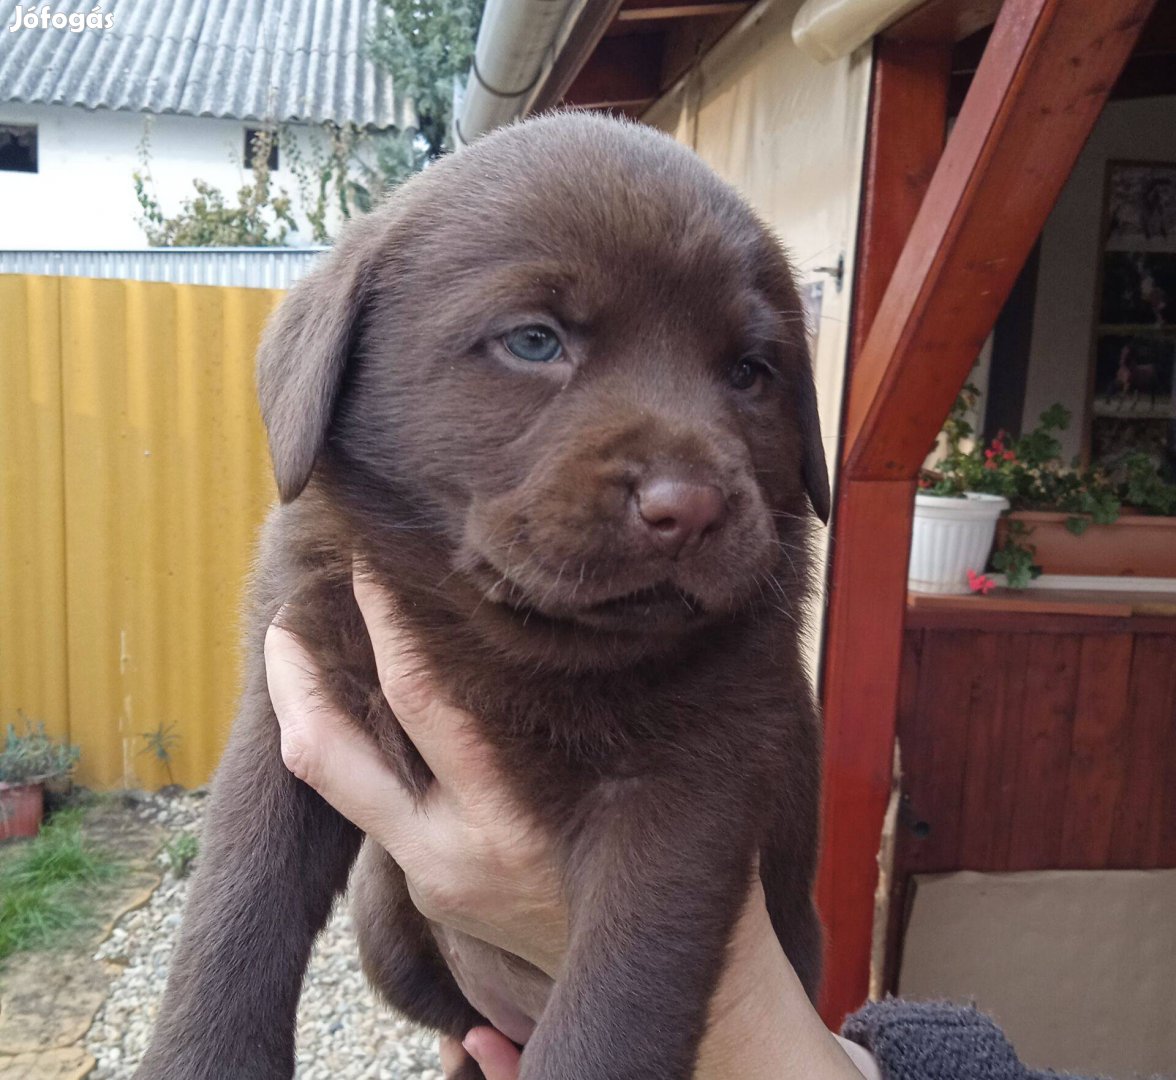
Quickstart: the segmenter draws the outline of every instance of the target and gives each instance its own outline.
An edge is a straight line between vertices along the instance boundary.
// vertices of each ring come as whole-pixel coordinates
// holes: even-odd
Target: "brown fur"
[[[411,904],[396,863],[369,845],[354,887],[364,964],[383,995],[412,1018],[458,1037],[482,1018],[442,959],[439,937],[471,997],[492,967],[519,993],[514,1012],[538,1023],[522,1057],[524,1080],[689,1077],[728,938],[757,855],[776,932],[811,994],[819,977],[819,930],[809,897],[816,849],[819,730],[797,643],[808,587],[807,547],[813,506],[824,518],[829,498],[800,308],[784,253],[736,194],[688,151],[646,128],[564,113],[499,131],[408,182],[384,208],[350,227],[324,265],[293,290],[268,328],[259,358],[259,386],[282,503],[266,526],[255,580],[245,696],[212,796],[203,850],[159,1023],[139,1080],[275,1080],[292,1074],[295,1006],[310,948],[359,851],[362,836],[284,768],[262,663],[262,636],[279,608],[325,671],[325,691],[358,720],[419,791],[430,777],[379,693],[370,645],[349,585],[354,555],[393,593],[440,691],[475,716],[517,798],[549,828],[562,862],[572,930],[564,974],[552,987],[524,963],[432,929]],[[721,488],[727,520],[673,559],[656,547],[632,507],[650,476]],[[570,362],[543,364],[513,359],[501,342],[510,329],[542,320],[559,329]],[[739,390],[729,373],[748,354],[773,370]]]

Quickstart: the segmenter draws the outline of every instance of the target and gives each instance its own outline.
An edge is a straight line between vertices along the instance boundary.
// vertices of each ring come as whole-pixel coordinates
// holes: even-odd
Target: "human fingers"
[[[320,678],[310,655],[295,635],[273,623],[267,630],[264,649],[268,689],[281,731],[281,752],[286,768],[316,791],[333,807],[393,852],[401,846],[406,828],[414,827],[415,803],[395,772],[387,766],[371,740],[321,694]]]
[[[493,1027],[484,1026],[472,1029],[467,1035],[462,1044],[466,1050],[475,1060],[481,1068],[487,1080],[518,1080],[521,1054],[513,1043]]]
[[[372,643],[381,687],[388,702],[404,730],[442,787],[484,787],[486,783],[486,749],[474,736],[471,716],[444,701],[433,683],[414,656],[413,642],[396,618],[386,593],[380,586],[357,571],[353,576],[353,589]]]
[[[439,1038],[439,1055],[444,1075],[448,1078],[455,1076],[462,1065],[468,1060],[469,1056],[459,1040],[444,1035]]]

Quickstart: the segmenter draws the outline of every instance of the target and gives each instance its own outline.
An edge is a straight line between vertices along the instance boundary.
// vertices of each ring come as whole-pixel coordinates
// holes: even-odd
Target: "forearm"
[[[734,932],[724,973],[711,1004],[708,1028],[702,1044],[695,1075],[697,1080],[862,1080],[862,1075],[812,1008],[800,982],[777,943],[758,883]]]

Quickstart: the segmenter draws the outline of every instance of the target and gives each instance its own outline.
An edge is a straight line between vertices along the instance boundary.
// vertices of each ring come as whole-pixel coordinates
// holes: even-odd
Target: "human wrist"
[[[782,951],[766,909],[762,891],[757,882],[731,938],[723,974],[711,1002],[707,1029],[700,1049],[696,1077],[700,1080],[859,1080],[862,1076],[814,1010],[796,974]]]

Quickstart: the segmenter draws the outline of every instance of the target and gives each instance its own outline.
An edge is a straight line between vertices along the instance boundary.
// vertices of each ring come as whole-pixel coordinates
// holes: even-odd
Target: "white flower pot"
[[[911,591],[944,594],[965,594],[970,591],[967,576],[968,569],[983,573],[991,550],[998,518],[1010,505],[1004,497],[968,492],[963,498],[935,496],[919,493],[915,499],[914,522],[907,585]]]

